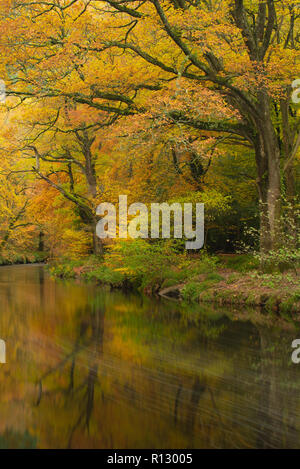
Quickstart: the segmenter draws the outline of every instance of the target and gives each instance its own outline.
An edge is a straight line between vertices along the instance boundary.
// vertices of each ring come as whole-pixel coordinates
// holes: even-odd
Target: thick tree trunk
[[[259,192],[260,224],[260,249],[262,253],[267,253],[281,246],[282,240],[281,211],[281,192],[280,187],[281,185],[279,168],[276,168],[274,162],[270,163],[270,157],[267,158],[268,164],[268,173],[262,173],[259,168],[258,182]]]
[[[98,237],[96,233],[96,227],[94,224],[93,229],[94,227],[93,234],[93,254],[102,257],[104,252],[103,250],[103,246],[102,242]]]
[[[96,137],[89,138],[88,132],[85,129],[81,137],[77,132],[77,137],[80,143],[85,160],[84,172],[86,179],[88,191],[93,207],[94,205],[94,211],[97,204],[97,177],[95,165],[95,159],[92,153],[91,148],[94,141]],[[96,230],[97,220],[95,216],[89,214],[89,223],[90,229],[92,233],[93,249],[93,254],[103,257],[103,244],[101,239],[97,237]]]
[[[97,236],[96,231],[97,221],[98,220],[94,219],[91,225],[93,240],[93,254],[98,256],[101,257],[102,257],[104,253],[103,244],[102,240]]]
[[[271,117],[269,101],[266,95],[262,92],[260,106],[260,111],[261,119],[258,125],[258,135],[256,149],[256,158],[258,173],[258,181],[260,208],[260,249],[262,254],[265,254],[272,250],[274,250],[280,246],[282,242],[281,205],[281,185],[280,162],[280,150],[277,138]]]
[[[287,238],[288,245],[292,248],[296,248],[298,243],[297,232],[297,217],[295,208],[296,198],[296,186],[294,172],[293,167],[289,167],[286,172],[285,176],[286,192],[287,211],[286,214],[286,228],[288,235],[288,240]]]
[[[263,147],[263,143],[261,139],[257,144],[255,150],[256,161],[257,167],[257,179],[259,198],[260,233],[259,231],[260,239],[260,253],[266,253],[271,250],[272,244],[270,234],[270,226],[268,212],[268,203],[267,199],[268,189],[268,163]]]
[[[91,233],[92,243],[92,253],[99,256],[103,256],[103,244],[101,239],[97,236],[96,232],[97,220],[96,216],[91,208],[87,206],[78,206],[78,213],[80,217],[83,224],[87,227],[85,230]]]
[[[290,248],[296,248],[297,244],[297,219],[295,206],[296,202],[296,185],[293,164],[289,164],[286,168],[284,175],[285,191],[285,202],[287,205],[285,220],[285,228],[288,235],[287,242]],[[282,118],[283,148],[284,160],[285,164],[288,162],[294,150],[295,140],[295,131],[291,127],[289,119],[289,96],[286,98],[281,100],[280,105]]]

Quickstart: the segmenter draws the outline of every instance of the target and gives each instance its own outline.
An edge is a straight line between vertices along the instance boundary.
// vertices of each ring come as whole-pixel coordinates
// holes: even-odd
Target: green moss
[[[218,283],[223,280],[224,280],[224,276],[223,278],[220,274],[216,273],[211,273],[207,275],[205,281],[208,281],[214,283]]]

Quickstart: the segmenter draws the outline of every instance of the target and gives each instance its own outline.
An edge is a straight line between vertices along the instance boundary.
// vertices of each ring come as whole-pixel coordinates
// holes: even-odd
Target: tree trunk
[[[293,248],[297,247],[298,240],[297,235],[297,217],[295,208],[296,198],[296,188],[294,172],[293,167],[289,167],[287,170],[285,175],[286,191],[287,210],[286,217],[286,228],[288,235],[288,240],[287,240],[289,247]]]
[[[277,138],[271,117],[269,100],[265,93],[261,93],[260,112],[261,119],[257,126],[258,130],[257,144],[255,149],[258,174],[259,202],[260,202],[260,248],[262,255],[279,248],[282,242],[281,209],[281,185],[280,162],[280,150]]]
[[[104,252],[102,240],[97,236],[96,232],[97,220],[94,220],[91,226],[93,239],[93,254],[98,256],[101,257],[103,256]]]
[[[44,234],[41,230],[39,234],[39,238],[38,251],[40,252],[44,252],[45,245],[44,240]]]
[[[288,235],[287,242],[290,248],[296,248],[297,244],[297,219],[295,206],[296,202],[296,185],[293,164],[290,164],[286,169],[284,176],[286,202],[287,204],[287,209],[285,219],[285,228]],[[294,150],[295,131],[291,126],[289,120],[289,96],[286,98],[281,100],[280,105],[282,118],[283,148],[284,159],[286,164],[289,160]]]
[[[103,247],[102,240],[97,236],[96,232],[97,220],[96,216],[91,208],[86,205],[85,206],[77,206],[78,214],[80,217],[83,224],[87,227],[85,230],[91,233],[92,239],[92,253],[99,256],[103,256]]]

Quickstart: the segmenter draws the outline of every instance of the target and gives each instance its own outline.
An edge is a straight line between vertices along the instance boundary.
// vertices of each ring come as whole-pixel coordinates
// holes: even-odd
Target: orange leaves
[[[4,0],[0,7],[1,60],[0,69],[10,94],[16,94],[5,103],[10,111],[0,135],[2,153],[17,156],[12,165],[15,170],[24,172],[26,181],[33,189],[30,210],[33,221],[44,224],[55,246],[55,232],[61,238],[68,229],[67,238],[76,238],[73,232],[81,214],[81,221],[87,218],[87,214],[104,197],[114,201],[120,192],[144,201],[161,200],[204,188],[204,177],[211,162],[224,155],[224,133],[229,137],[231,154],[233,144],[252,145],[257,133],[266,126],[260,123],[260,93],[263,89],[271,103],[287,95],[287,86],[300,74],[296,36],[291,31],[290,2],[274,2],[277,16],[265,55],[260,53],[268,32],[265,26],[259,35],[257,16],[263,2],[244,0],[245,10],[239,22],[235,20],[232,1],[189,2],[186,9],[174,8],[174,2],[118,2],[114,5],[105,1],[45,2],[34,1],[17,3]],[[243,20],[248,23],[242,32]],[[36,181],[43,176],[47,182]],[[55,228],[50,227],[55,216]]]

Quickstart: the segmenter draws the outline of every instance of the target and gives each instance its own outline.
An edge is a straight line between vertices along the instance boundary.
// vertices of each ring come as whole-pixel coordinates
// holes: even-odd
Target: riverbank
[[[288,316],[300,314],[300,303],[299,268],[283,272],[277,272],[268,274],[260,272],[258,262],[254,257],[247,255],[224,255],[212,256],[205,254],[190,256],[178,252],[171,246],[160,247],[141,242],[132,244],[126,243],[108,252],[102,261],[94,256],[74,261],[66,260],[58,260],[49,264],[48,268],[51,275],[62,278],[82,278],[102,284],[108,285],[112,288],[118,288],[142,291],[149,295],[159,295],[169,298],[174,298],[189,303],[212,303],[221,305],[258,307],[267,312]]]
[[[218,270],[220,277],[219,281],[211,282],[209,276],[202,275],[190,282],[163,289],[158,293],[164,297],[174,297],[190,303],[210,303],[219,305],[236,306],[244,306],[259,307],[264,311],[273,313],[284,316],[291,316],[300,314],[300,297],[299,278],[294,274],[268,274],[262,275],[257,272],[241,274],[228,269],[228,270]]]
[[[37,264],[44,263],[47,259],[47,254],[42,252],[35,252],[37,253],[32,253],[19,255],[15,255],[3,257],[0,256],[0,266],[20,265],[33,264]]]

